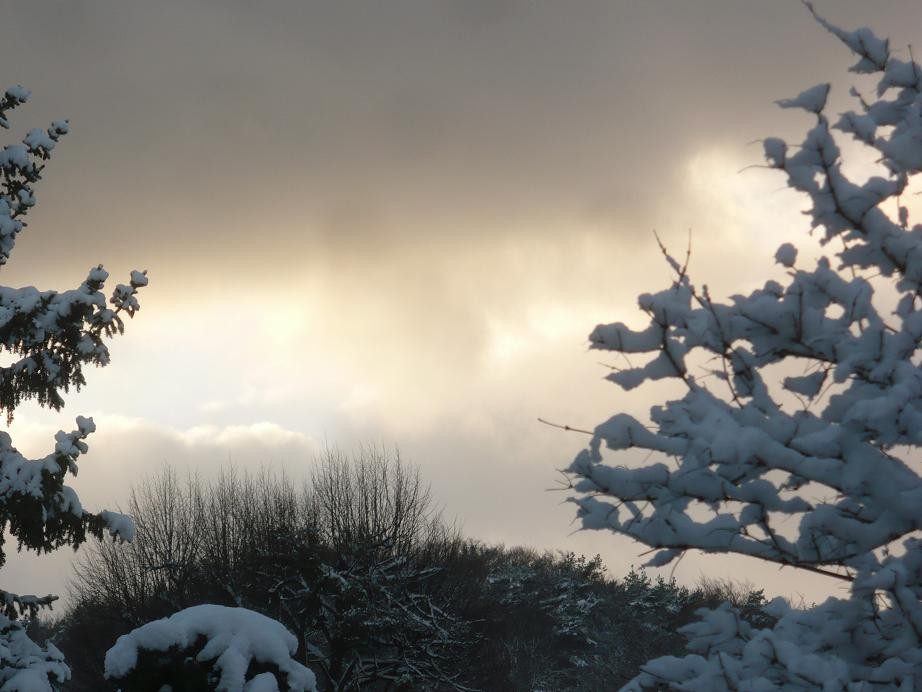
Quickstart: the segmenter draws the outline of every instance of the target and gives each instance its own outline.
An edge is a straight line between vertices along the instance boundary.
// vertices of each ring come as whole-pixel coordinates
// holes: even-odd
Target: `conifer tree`
[[[649,354],[648,360],[611,373],[607,378],[629,391],[647,381],[673,377],[685,395],[652,408],[647,422],[619,413],[594,429],[589,446],[569,465],[583,527],[624,533],[654,549],[651,565],[666,565],[688,550],[734,554],[821,574],[848,585],[850,594],[809,609],[795,609],[779,598],[768,607],[769,621],[755,626],[728,604],[703,613],[703,621],[687,627],[689,656],[654,659],[628,688],[719,689],[922,689],[922,541],[912,535],[922,528],[922,478],[914,451],[922,442],[922,225],[911,225],[905,202],[914,176],[922,170],[922,68],[911,59],[901,59],[867,28],[843,31],[815,14],[816,20],[859,57],[851,71],[880,78],[870,98],[853,89],[859,107],[831,122],[825,114],[829,83],[814,87],[778,105],[807,111],[816,121],[800,145],[792,148],[776,137],[763,140],[768,165],[786,175],[789,186],[810,198],[812,226],[827,253],[815,261],[800,260],[794,244],[782,244],[774,257],[786,270],[786,279],[720,303],[691,279],[687,266],[663,251],[676,276],[670,288],[638,298],[650,321],[646,329],[634,330],[621,323],[600,325],[590,334],[591,347],[623,354]],[[845,173],[839,141],[846,134],[875,152],[881,171],[862,180]],[[632,448],[648,449],[655,458],[638,466],[615,465],[618,452]]]
[[[62,291],[0,286],[0,348],[9,355],[11,363],[0,368],[0,406],[10,423],[17,405],[33,399],[41,405],[59,411],[65,402],[61,394],[85,385],[83,367],[89,364],[104,366],[110,362],[106,340],[124,330],[123,316],[132,317],[139,308],[136,293],[147,284],[146,272],[132,271],[129,283],[117,285],[107,301],[102,291],[108,275],[101,265],[91,269],[85,281],[75,289]],[[26,459],[16,450],[8,432],[0,432],[0,539],[15,538],[18,548],[44,553],[66,546],[77,548],[91,535],[101,539],[106,533],[123,540],[131,540],[135,529],[129,517],[110,511],[94,513],[83,508],[75,491],[64,483],[68,474],[77,474],[77,458],[88,450],[85,439],[96,429],[92,419],[77,416],[75,431],[56,433],[53,451],[43,458]],[[0,687],[5,690],[51,690],[70,675],[62,655],[51,643],[43,648],[28,638],[21,618],[35,616],[40,608],[49,608],[57,596],[19,595],[0,589]],[[7,263],[17,238],[26,226],[24,219],[36,202],[35,188],[55,147],[69,128],[67,120],[56,120],[47,129],[31,129],[19,143],[4,146],[0,154],[0,265]],[[6,90],[0,101],[0,127],[9,128],[8,113],[26,102],[31,93],[19,85]],[[0,542],[0,568],[5,563],[6,553]]]

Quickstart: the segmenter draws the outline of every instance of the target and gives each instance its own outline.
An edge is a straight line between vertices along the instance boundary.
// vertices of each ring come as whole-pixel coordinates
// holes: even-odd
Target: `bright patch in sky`
[[[486,358],[491,367],[500,367],[515,359],[533,355],[564,339],[569,339],[571,344],[576,344],[584,340],[587,322],[587,315],[592,314],[592,310],[580,309],[580,305],[571,305],[567,306],[555,303],[525,307],[517,318],[486,317],[490,337],[486,347]]]

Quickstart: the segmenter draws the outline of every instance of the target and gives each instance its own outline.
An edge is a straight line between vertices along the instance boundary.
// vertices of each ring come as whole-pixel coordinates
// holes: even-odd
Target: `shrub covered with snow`
[[[10,422],[19,403],[33,398],[41,405],[59,410],[64,402],[61,393],[84,385],[83,365],[108,365],[109,357],[106,339],[124,330],[123,315],[132,316],[139,308],[136,293],[148,282],[145,272],[132,271],[129,283],[117,285],[108,300],[102,291],[108,275],[101,265],[90,269],[85,281],[77,288],[65,291],[0,286],[0,347],[9,357],[8,364],[0,368],[0,408]],[[45,553],[63,546],[79,547],[90,534],[100,538],[106,533],[130,541],[134,528],[129,518],[114,512],[92,513],[83,508],[76,493],[64,483],[68,474],[77,474],[77,458],[88,450],[85,440],[96,428],[91,418],[77,417],[76,430],[57,432],[53,451],[43,458],[25,459],[14,447],[8,434],[0,431],[0,531],[15,539],[19,548]],[[43,176],[45,162],[69,128],[67,120],[58,120],[45,129],[33,129],[18,143],[4,146],[0,153],[0,265],[7,263],[18,236],[25,228],[24,218],[36,203],[35,186]],[[34,616],[39,608],[50,607],[56,596],[23,596],[0,590],[0,680],[3,690],[47,690],[69,676],[59,651],[50,645],[45,650],[30,641],[17,618],[24,614]],[[29,91],[16,85],[0,96],[0,127],[9,128],[8,113],[28,100]],[[0,548],[0,567],[5,563],[5,552]]]
[[[148,623],[119,638],[105,656],[106,677],[117,683],[124,692],[167,689],[177,690],[215,690],[221,692],[304,692],[317,690],[313,672],[292,658],[298,650],[297,638],[277,621],[247,609],[207,604],[188,608],[165,618]]]
[[[45,647],[40,646],[30,639],[22,622],[0,615],[0,688],[6,692],[45,692],[55,689],[55,686],[69,678],[70,672],[60,651],[51,642]]]
[[[922,166],[922,67],[899,58],[867,28],[847,32],[816,18],[860,58],[852,71],[880,76],[874,99],[858,96],[859,108],[831,123],[824,112],[829,84],[817,86],[778,104],[810,112],[816,122],[796,148],[772,137],[763,144],[769,166],[785,174],[790,186],[810,197],[812,222],[829,254],[812,263],[800,260],[794,245],[782,245],[774,258],[786,269],[786,279],[720,303],[690,279],[687,269],[664,251],[677,277],[668,289],[638,297],[650,325],[637,331],[621,323],[599,325],[590,336],[593,348],[625,354],[650,354],[645,362],[612,372],[607,378],[628,391],[650,380],[674,378],[685,391],[682,397],[652,408],[647,422],[619,413],[595,428],[589,444],[570,465],[578,510],[584,528],[612,530],[632,537],[656,550],[650,565],[666,565],[688,549],[737,554],[820,573],[850,583],[849,598],[832,599],[811,610],[794,610],[780,600],[768,608],[775,625],[756,629],[729,606],[704,612],[702,621],[687,628],[690,656],[653,660],[631,688],[667,686],[685,689],[857,689],[862,683],[877,688],[922,689],[922,543],[908,535],[922,528],[922,478],[907,451],[922,443],[922,225],[912,226],[901,198]],[[876,151],[882,173],[861,181],[845,175],[836,129]],[[612,464],[611,453],[632,448],[648,449],[656,458],[640,467]],[[717,363],[700,377],[695,362]]]

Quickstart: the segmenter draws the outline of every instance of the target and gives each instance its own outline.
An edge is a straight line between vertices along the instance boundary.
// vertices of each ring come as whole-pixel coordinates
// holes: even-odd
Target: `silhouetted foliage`
[[[129,509],[137,519],[138,535],[131,547],[99,543],[81,560],[72,585],[72,606],[58,629],[58,645],[76,662],[72,690],[115,689],[103,682],[101,655],[118,637],[141,624],[200,603],[247,607],[280,621],[298,638],[298,660],[316,671],[322,690],[371,689],[598,690],[629,680],[650,656],[681,652],[683,641],[676,628],[691,620],[692,611],[712,602],[715,588],[691,590],[635,570],[622,579],[609,579],[600,558],[490,546],[466,539],[440,519],[416,470],[393,457],[367,451],[354,459],[332,452],[323,457],[309,483],[297,484],[284,476],[233,472],[207,483],[191,476],[182,481],[169,467],[132,490]]]

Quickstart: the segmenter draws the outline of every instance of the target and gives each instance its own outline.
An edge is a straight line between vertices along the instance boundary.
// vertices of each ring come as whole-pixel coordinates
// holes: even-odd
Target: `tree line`
[[[73,675],[64,690],[158,690],[171,673],[183,669],[183,651],[154,652],[131,680],[105,681],[102,654],[122,635],[144,624],[203,603],[247,608],[277,620],[298,637],[297,659],[316,673],[321,690],[605,689],[628,682],[651,657],[681,653],[685,640],[676,630],[693,619],[695,610],[732,598],[756,624],[764,618],[762,593],[727,582],[709,582],[692,589],[633,570],[622,579],[609,578],[600,558],[486,545],[468,537],[440,515],[417,468],[380,448],[367,448],[352,456],[328,449],[316,462],[313,473],[305,483],[265,470],[254,473],[230,470],[210,482],[166,467],[133,489],[127,510],[135,519],[138,534],[130,545],[100,540],[83,550],[70,587],[70,605],[60,619],[41,624],[67,658]],[[190,670],[168,679],[176,691],[199,673]]]

